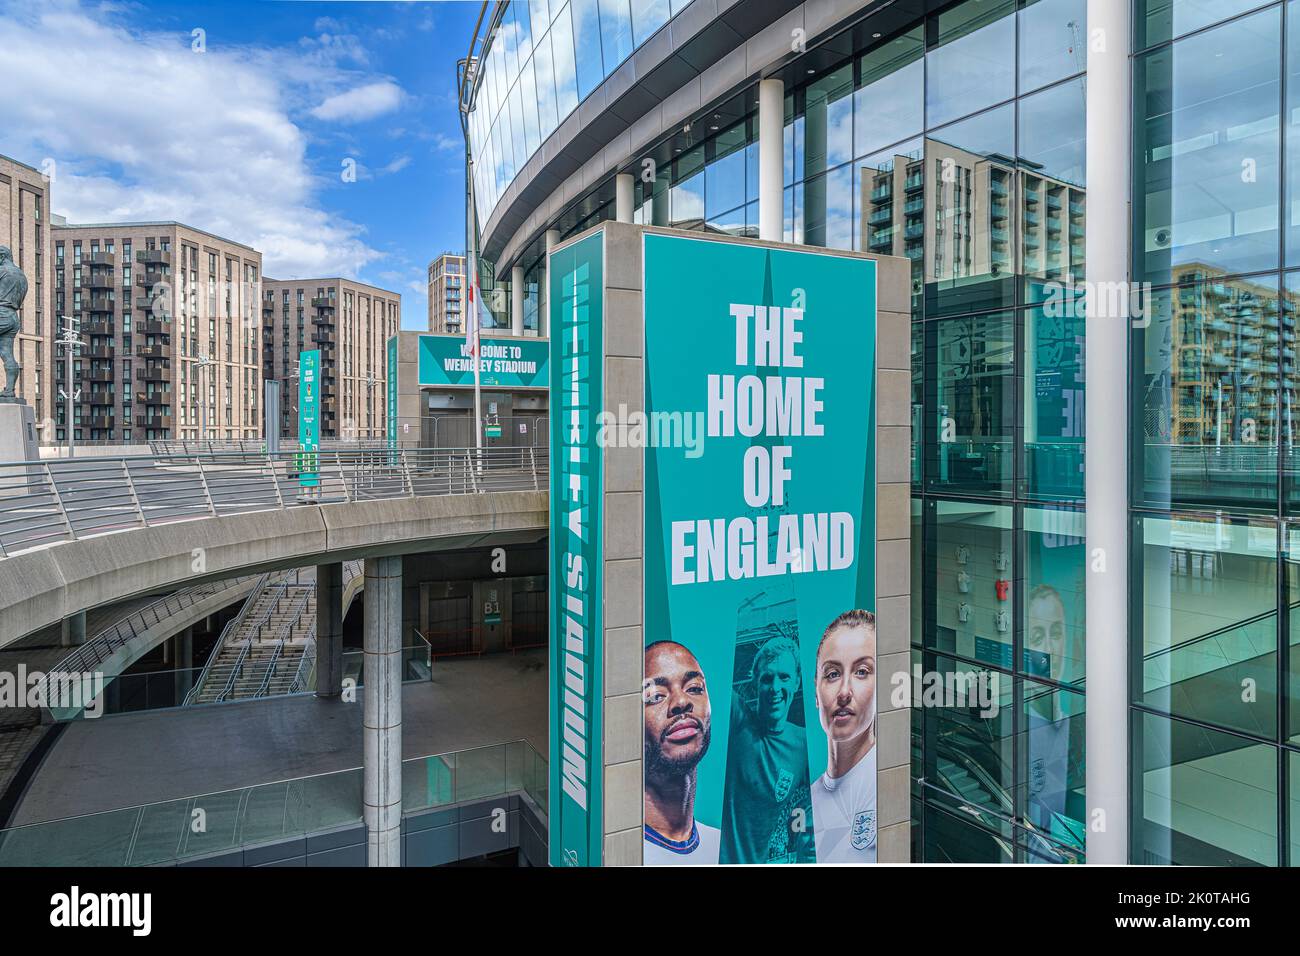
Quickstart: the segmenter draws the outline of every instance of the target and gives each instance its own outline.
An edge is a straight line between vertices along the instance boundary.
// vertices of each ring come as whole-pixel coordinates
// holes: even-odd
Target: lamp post
[[[212,365],[216,364],[206,352],[200,352],[195,364],[196,374],[199,379],[200,403],[200,441],[206,440],[207,401],[206,378],[206,372]]]
[[[74,327],[65,316],[61,316],[64,324],[59,338],[55,340],[55,345],[65,347],[65,389],[61,390],[61,396],[65,402],[65,415],[68,449],[68,457],[73,459],[75,452],[73,402],[80,396],[80,389],[74,389],[72,379],[75,350],[85,344]]]

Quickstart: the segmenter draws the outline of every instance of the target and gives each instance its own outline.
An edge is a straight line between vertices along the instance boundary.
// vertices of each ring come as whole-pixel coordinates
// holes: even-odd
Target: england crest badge
[[[851,844],[854,850],[863,850],[874,846],[876,839],[876,815],[874,810],[856,812],[854,816],[852,828]]]

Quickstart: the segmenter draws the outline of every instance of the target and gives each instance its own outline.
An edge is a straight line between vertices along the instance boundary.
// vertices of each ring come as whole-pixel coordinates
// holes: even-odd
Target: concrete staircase
[[[316,605],[315,568],[308,568],[265,575],[249,596],[239,615],[223,631],[202,674],[185,702],[186,706],[274,696],[305,691],[314,686]],[[363,572],[361,561],[344,563],[345,602],[357,590],[347,585],[358,582]]]

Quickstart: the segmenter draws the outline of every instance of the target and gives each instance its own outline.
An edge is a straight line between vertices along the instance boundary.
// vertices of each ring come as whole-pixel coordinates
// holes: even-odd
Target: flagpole
[[[475,228],[475,213],[473,179],[473,158],[467,151],[467,248],[469,303],[467,319],[467,336],[471,336],[471,356],[473,360],[476,468],[481,469],[483,425],[481,411],[479,298],[481,294],[478,282],[477,243],[477,232]]]

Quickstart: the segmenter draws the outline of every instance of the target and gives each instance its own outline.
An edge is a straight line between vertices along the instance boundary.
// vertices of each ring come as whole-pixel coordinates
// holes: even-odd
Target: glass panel
[[[853,159],[853,102],[852,93],[853,73],[851,64],[846,64],[809,84],[805,89],[806,100],[804,136],[806,176],[810,177]]]
[[[1015,31],[1014,0],[968,0],[934,17],[928,23],[933,43],[926,56],[926,119],[929,126],[939,125],[1013,97],[1015,93]]]
[[[1227,19],[1262,5],[1261,0],[1135,0],[1135,50],[1139,50]]]
[[[1022,596],[1024,620],[1021,671],[1061,683],[1081,684],[1085,675],[1085,639],[1086,629],[1085,572],[1087,567],[1084,511],[1057,507],[1025,507],[1023,517],[1023,554],[1025,579],[1018,590]]]
[[[1147,303],[1146,328],[1134,323],[1133,344],[1135,417],[1133,432],[1136,495],[1157,507],[1234,505],[1254,510],[1275,510],[1277,495],[1279,300],[1276,278],[1226,279],[1201,266],[1180,269],[1180,287],[1154,293]]]
[[[1034,498],[1082,499],[1084,495],[1085,315],[1081,298],[1070,296],[1024,312],[1023,395],[1024,442],[1023,493]]]
[[[745,167],[746,155],[743,150],[737,150],[709,164],[706,169],[705,184],[706,213],[711,218],[720,213],[741,206],[745,203]]]
[[[927,322],[926,368],[925,477],[927,488],[952,492],[1010,494],[1015,423],[1014,323],[1011,312]]]
[[[543,142],[558,125],[557,100],[554,82],[551,37],[549,33],[536,43],[534,58],[536,77],[537,99],[541,138]]]
[[[1010,837],[1014,806],[1012,681],[1008,676],[932,653],[925,653],[921,687],[913,689],[926,703],[923,720],[927,747],[925,777],[933,786],[929,798],[973,817],[986,827]],[[950,699],[945,688],[985,688],[966,693],[962,700],[954,691]]]
[[[1287,751],[1289,782],[1288,831],[1290,835],[1287,865],[1294,867],[1300,865],[1300,754]]]
[[[671,225],[680,228],[697,228],[703,223],[705,214],[704,209],[705,177],[702,172],[672,186],[670,202]]]
[[[1135,723],[1134,759],[1136,780],[1135,863],[1161,865],[1228,866],[1277,864],[1277,750],[1271,746],[1251,743],[1244,738],[1145,713]]]
[[[602,39],[597,0],[570,0],[576,49],[581,49],[582,55],[576,59],[578,100],[584,99],[598,86],[605,76],[601,46]]]
[[[854,95],[854,110],[856,117],[854,154],[861,156],[920,133],[922,129],[924,110],[924,43],[922,28],[919,27],[868,52],[860,58],[861,86]]]
[[[606,74],[611,72],[631,55],[633,49],[632,28],[628,0],[600,0],[599,9],[601,32],[601,42]]]
[[[911,260],[912,292],[912,314],[915,319],[920,317],[924,247],[926,224],[922,141],[914,140],[855,162],[857,178],[855,224],[856,249],[877,254],[905,256]]]
[[[1015,220],[1017,177],[1014,161],[1014,106],[1010,104],[929,134],[925,142],[924,184],[926,211],[925,274],[926,316],[933,316],[1013,306],[1016,287],[1014,274],[1017,225]]]
[[[1286,260],[1289,265],[1300,264],[1300,162],[1295,161],[1300,154],[1300,2],[1293,0],[1286,7],[1287,36],[1286,103],[1286,145],[1288,160],[1286,171],[1286,194],[1284,203],[1286,232]]]
[[[1084,695],[1025,680],[1023,684],[1023,702],[1020,756],[1022,799],[1021,816],[1031,831],[1067,848],[1082,851],[1085,845],[1085,705]],[[1051,855],[1052,845],[1036,842],[1038,855]]]
[[[570,18],[570,4],[566,4],[556,16],[551,31],[554,77],[557,101],[558,120],[562,121],[575,109],[579,100],[576,75],[574,39]]]
[[[924,410],[923,372],[924,366],[924,324],[914,321],[911,325],[910,343],[911,395],[911,483],[915,488],[921,484],[923,458],[919,444],[923,434]]]
[[[923,863],[1014,863],[1012,845],[1005,839],[971,823],[965,815],[946,812],[927,804],[924,808],[924,826],[920,828],[924,833]]]
[[[1019,14],[1019,89],[1022,94],[1068,76],[1085,71],[1086,66],[1087,0],[1022,0]]]
[[[1012,516],[1010,506],[926,499],[933,516],[933,551],[923,552],[922,560],[933,566],[934,606],[925,637],[928,646],[1011,671],[1013,659],[1013,608],[1009,586],[1012,573]]]
[[[531,55],[532,43],[530,12],[527,3],[511,3],[510,11],[515,21],[518,33],[518,62],[523,65]]]
[[[1284,737],[1292,744],[1300,744],[1300,523],[1288,522],[1284,528],[1286,552],[1284,569],[1287,589],[1288,671],[1286,676]],[[1300,794],[1293,789],[1293,794],[1300,799]]]
[[[1135,277],[1158,285],[1179,281],[1181,271],[1194,266],[1227,273],[1254,272],[1278,266],[1280,22],[1275,8],[1177,42],[1135,60],[1135,136],[1134,195],[1142,198],[1133,204]]]
[[[647,40],[669,20],[670,13],[668,0],[631,0],[632,22],[635,43],[639,46]]]
[[[1160,711],[1271,738],[1276,733],[1277,569],[1277,527],[1264,519],[1220,519],[1180,516],[1170,518],[1138,517],[1133,597],[1142,611],[1136,635],[1143,656],[1138,701]]]
[[[1040,278],[1060,286],[1084,278],[1085,136],[1085,82],[1079,78],[1019,100],[1018,113],[1021,217],[1021,272],[1027,279]],[[1028,281],[1027,301],[1038,301],[1034,282]]]
[[[808,180],[804,185],[805,216],[804,241],[808,245],[851,250],[853,246],[852,188],[853,167],[844,165],[830,173]]]

